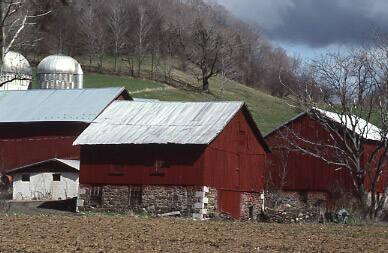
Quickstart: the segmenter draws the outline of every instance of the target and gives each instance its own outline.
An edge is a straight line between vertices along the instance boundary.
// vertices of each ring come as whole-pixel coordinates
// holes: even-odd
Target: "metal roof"
[[[359,135],[368,140],[379,141],[383,139],[381,135],[382,130],[376,126],[368,122],[361,118],[354,115],[350,116],[346,116],[324,110],[317,108],[311,109],[320,113],[324,116],[329,120],[341,124],[346,124],[347,129],[351,131],[355,131]],[[288,121],[282,125],[276,128],[269,133],[263,137],[266,138],[273,134],[285,126],[304,116],[309,114],[306,112],[302,112]],[[354,128],[352,124],[354,124],[357,123]]]
[[[159,102],[155,103],[130,101],[115,101],[97,118],[93,122],[75,141],[74,145],[116,144],[208,144],[217,136],[240,109],[244,106],[244,102]]]
[[[25,57],[19,53],[11,51],[10,51],[8,52],[7,52],[4,58],[3,72],[10,73],[32,75],[32,71],[29,63]]]
[[[57,73],[76,74],[84,74],[80,65],[76,60],[71,57],[62,55],[51,55],[46,57],[39,63],[39,64],[37,68],[37,73],[40,74],[53,74]]]
[[[85,122],[90,123],[116,98],[126,90],[123,88],[118,87],[116,88],[84,89],[75,89],[61,90],[49,89],[37,90],[15,91],[0,91],[0,123],[33,122]]]
[[[7,171],[6,173],[9,174],[14,174],[22,171],[26,171],[30,169],[35,166],[45,164],[51,162],[58,162],[66,165],[72,169],[76,170],[74,171],[79,171],[80,169],[80,161],[78,160],[74,160],[62,159],[55,158],[51,159],[45,160],[42,161],[26,165],[21,166]]]
[[[316,110],[329,119],[334,122],[344,125],[346,124],[346,128],[351,131],[355,131],[356,134],[368,140],[380,141],[383,139],[381,134],[382,130],[376,126],[355,115],[341,115],[336,113],[323,110],[318,108],[314,108],[314,110]]]

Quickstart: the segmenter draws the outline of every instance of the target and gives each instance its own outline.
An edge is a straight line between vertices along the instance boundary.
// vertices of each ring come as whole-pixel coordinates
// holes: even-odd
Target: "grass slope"
[[[236,82],[230,81],[224,85],[224,89],[222,89],[219,80],[215,79],[210,84],[211,93],[205,93],[176,89],[163,84],[147,80],[138,80],[123,76],[116,76],[90,73],[85,75],[84,80],[84,85],[86,88],[101,87],[124,86],[131,93],[133,97],[155,99],[166,101],[245,101],[247,104],[255,120],[264,135],[276,127],[294,116],[297,112],[292,108],[282,99],[276,98],[257,90],[247,87]]]

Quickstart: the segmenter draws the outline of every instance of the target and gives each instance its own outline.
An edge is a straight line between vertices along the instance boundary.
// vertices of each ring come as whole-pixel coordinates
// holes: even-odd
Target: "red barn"
[[[264,187],[263,176],[267,146],[244,103],[240,102],[203,102],[199,103],[185,102],[134,102],[119,101],[112,103],[77,139],[74,145],[81,145],[81,162],[80,183],[85,186],[84,197],[87,206],[94,205],[105,210],[118,210],[139,209],[154,213],[179,212],[184,215],[202,218],[217,213],[225,213],[236,219],[254,217],[262,207],[262,194]]]
[[[87,89],[55,90],[51,89],[41,90],[13,91],[0,91],[0,174],[11,169],[54,158],[75,159],[79,159],[79,147],[71,146],[78,135],[113,101],[117,99],[130,99],[127,91],[123,88],[107,88],[103,89]]]
[[[266,184],[268,189],[273,189],[291,192],[307,193],[323,195],[328,202],[334,205],[334,199],[341,197],[337,194],[346,192],[353,193],[353,181],[347,170],[335,165],[331,165],[320,159],[303,153],[299,151],[294,151],[284,148],[293,136],[287,133],[294,132],[300,139],[300,137],[311,142],[328,144],[330,139],[327,129],[317,120],[306,113],[302,113],[265,136],[266,141],[272,149],[272,153],[268,155],[266,170]],[[371,151],[379,143],[376,135],[378,131],[377,127],[360,119],[360,124],[367,124],[370,130],[364,140],[364,158],[360,162],[365,163]],[[332,122],[339,123],[339,115],[337,114],[320,110],[322,115]],[[383,179],[381,183],[386,181]],[[384,177],[388,176],[385,173]],[[382,190],[380,184],[380,191]]]

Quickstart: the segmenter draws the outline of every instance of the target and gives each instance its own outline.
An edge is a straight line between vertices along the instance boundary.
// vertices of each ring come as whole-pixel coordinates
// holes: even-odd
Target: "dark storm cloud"
[[[388,0],[218,0],[219,4],[224,4],[227,8],[241,18],[248,20],[255,20],[260,24],[267,35],[272,39],[284,42],[299,43],[303,43],[313,47],[321,47],[333,44],[339,44],[356,45],[365,42],[367,37],[377,30],[380,31],[388,32]]]

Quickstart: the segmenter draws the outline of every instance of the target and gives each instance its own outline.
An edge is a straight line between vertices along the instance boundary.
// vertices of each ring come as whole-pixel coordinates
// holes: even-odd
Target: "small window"
[[[90,192],[90,196],[95,197],[101,197],[102,195],[102,187],[100,186],[92,186]]]
[[[22,177],[22,181],[25,182],[29,182],[30,180],[30,175],[28,174],[23,174]]]
[[[142,201],[142,187],[140,186],[130,186],[129,191],[129,203],[131,207],[137,207],[141,205]]]
[[[61,175],[59,174],[55,174],[51,175],[53,176],[53,181],[61,181]]]

